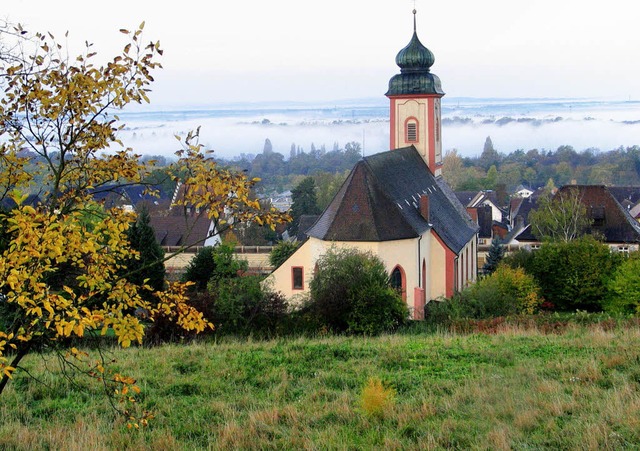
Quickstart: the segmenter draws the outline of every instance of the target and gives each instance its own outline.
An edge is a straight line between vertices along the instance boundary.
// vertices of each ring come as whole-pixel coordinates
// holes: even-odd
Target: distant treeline
[[[317,147],[312,143],[308,152],[294,143],[291,147],[289,156],[286,160],[284,155],[273,150],[270,140],[266,139],[263,152],[255,156],[243,154],[238,158],[228,161],[222,160],[221,163],[228,165],[247,172],[250,176],[261,178],[260,186],[265,191],[282,191],[293,188],[301,176],[316,175],[324,173],[334,174],[343,173],[350,170],[362,156],[362,148],[359,142],[350,142],[342,147],[338,143],[334,143],[332,150],[326,150],[324,145]]]
[[[444,158],[443,174],[453,189],[459,191],[466,190],[495,189],[501,186],[512,192],[519,184],[533,189],[552,182],[556,186],[561,186],[574,181],[579,184],[628,185],[640,185],[640,146],[622,147],[607,151],[591,148],[579,151],[568,145],[559,146],[556,150],[519,149],[507,154],[496,151],[489,136],[485,142],[481,155],[477,157],[462,157],[454,150],[448,151]]]
[[[509,153],[501,152],[494,148],[491,138],[487,136],[481,155],[474,157],[462,157],[455,149],[445,152],[443,175],[455,191],[503,188],[512,193],[520,185],[533,189],[549,184],[560,186],[574,182],[581,184],[625,185],[640,185],[640,146],[622,147],[605,151],[593,148],[576,151],[571,145],[563,145],[554,150],[536,149],[518,149]],[[255,156],[245,154],[235,160],[222,162],[245,171],[251,175],[262,179],[260,186],[265,191],[281,191],[292,188],[304,176],[312,175],[317,176],[324,173],[337,174],[348,172],[361,157],[361,144],[352,141],[343,147],[335,143],[332,150],[327,151],[324,146],[316,147],[312,144],[308,152],[293,143],[288,158],[272,149],[271,142],[267,139],[262,153]]]

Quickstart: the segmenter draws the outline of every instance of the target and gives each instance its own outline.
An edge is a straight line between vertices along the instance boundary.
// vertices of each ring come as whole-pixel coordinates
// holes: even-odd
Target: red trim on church
[[[432,230],[433,235],[445,251],[445,296],[448,298],[452,297],[455,292],[455,274],[456,270],[455,265],[456,254],[449,248],[434,230]]]
[[[426,143],[428,155],[428,166],[435,175],[436,162],[435,157],[435,129],[434,106],[434,97],[430,96],[428,99],[426,107],[427,107],[428,128],[427,133],[427,141]]]

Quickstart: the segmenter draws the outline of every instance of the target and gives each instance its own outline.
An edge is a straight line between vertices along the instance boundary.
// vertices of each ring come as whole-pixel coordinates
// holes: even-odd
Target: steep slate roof
[[[468,206],[469,204],[474,198],[478,193],[478,191],[456,191],[455,194],[458,199],[463,206]]]
[[[300,242],[305,241],[308,237],[307,232],[313,225],[319,217],[319,215],[301,215],[299,219],[298,232],[295,238]]]
[[[604,212],[604,222],[600,226],[596,221],[590,229],[599,231],[604,235],[607,242],[618,242],[623,243],[636,242],[640,242],[640,224],[630,216],[627,208],[623,207],[614,195],[611,187],[596,185],[583,185],[574,187],[579,189],[582,195],[582,202],[587,208],[587,212],[591,219],[596,219]],[[560,188],[559,192],[575,188],[571,185]]]
[[[613,193],[615,189],[601,185],[566,185],[559,189],[558,193],[576,189],[580,192],[582,202],[587,209],[587,214],[594,222],[588,233],[599,232],[604,236],[607,243],[640,243],[640,225],[621,204]],[[532,232],[531,227],[528,227],[516,237],[520,241],[538,241]]]
[[[204,241],[209,237],[209,229],[211,225],[211,221],[207,216],[202,214],[194,216],[150,216],[150,225],[154,230],[157,241],[162,246],[179,246],[196,244],[197,245],[203,245]]]
[[[435,178],[415,148],[411,146],[366,157],[357,163],[332,201],[311,229],[306,233],[310,236],[327,241],[387,241],[418,237],[432,227],[449,248],[457,253],[464,247],[476,232],[477,227],[446,183]],[[420,197],[423,193],[429,197],[429,221],[425,220],[419,212]]]
[[[139,184],[122,185],[116,184],[107,184],[92,190],[93,199],[99,202],[104,202],[106,208],[110,208],[121,205],[124,203],[129,203],[134,207],[141,202],[147,202],[153,204],[169,199],[158,185],[154,185],[146,186]],[[158,196],[153,196],[146,191],[150,189],[154,189],[158,190]]]
[[[629,209],[631,208],[640,202],[640,187],[628,186],[611,186],[607,188],[609,191],[623,207]]]

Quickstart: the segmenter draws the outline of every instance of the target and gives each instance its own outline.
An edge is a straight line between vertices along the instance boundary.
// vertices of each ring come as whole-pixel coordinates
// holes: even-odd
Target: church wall
[[[459,258],[459,267],[458,290],[463,290],[471,284],[475,282],[477,278],[477,273],[476,236],[474,236],[464,248]]]
[[[313,257],[318,253],[317,248],[311,240],[307,240],[286,261],[272,272],[263,282],[263,286],[267,286],[276,292],[280,292],[290,301],[295,302],[295,297],[308,292],[308,284],[313,273],[316,259],[318,259]],[[302,268],[303,274],[303,289],[294,289],[292,282],[292,268]]]
[[[427,258],[427,266],[429,266],[429,239],[418,240],[414,239],[378,242],[328,242],[313,238],[309,238],[292,256],[266,278],[264,283],[275,291],[281,292],[291,301],[295,303],[296,297],[309,292],[309,283],[313,277],[316,261],[332,246],[339,248],[348,247],[370,252],[380,257],[389,275],[397,265],[402,266],[406,279],[406,303],[411,309],[415,305],[414,289],[420,285],[419,269],[422,259],[418,260],[418,251],[422,257]],[[304,277],[303,289],[293,289],[292,268],[302,268]]]

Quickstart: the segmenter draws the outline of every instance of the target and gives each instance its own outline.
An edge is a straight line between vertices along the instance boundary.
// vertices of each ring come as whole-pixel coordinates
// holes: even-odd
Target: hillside
[[[75,387],[60,376],[47,376],[40,358],[31,355],[25,365],[32,375],[48,385],[42,385],[20,373],[3,396],[0,412],[0,449],[326,449],[439,449],[446,448],[469,449],[619,449],[640,444],[640,369],[640,327],[620,328],[604,322],[596,326],[572,326],[559,334],[544,334],[536,329],[506,327],[493,334],[402,334],[372,338],[333,337],[255,342],[229,342],[180,345],[112,351],[121,371],[138,379],[142,392],[139,404],[156,415],[147,428],[128,430],[121,420],[113,421],[113,412],[97,388]],[[362,389],[373,376],[395,392],[395,397],[371,403],[368,414],[362,403]],[[51,367],[56,359],[49,357],[46,364]]]

